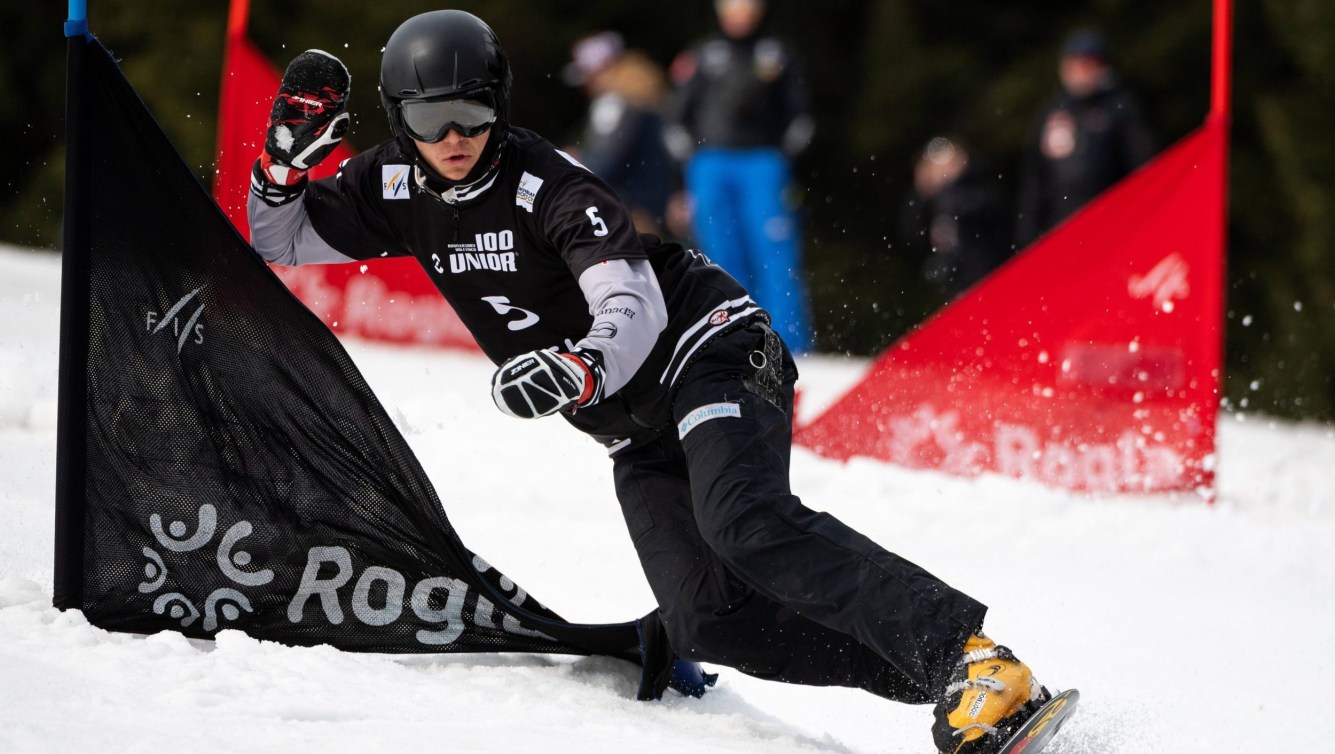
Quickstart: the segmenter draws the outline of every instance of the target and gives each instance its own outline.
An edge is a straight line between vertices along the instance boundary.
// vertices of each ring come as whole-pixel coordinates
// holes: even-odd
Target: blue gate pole
[[[69,6],[68,17],[64,25],[65,37],[87,36],[88,32],[87,11],[87,0],[69,0]]]

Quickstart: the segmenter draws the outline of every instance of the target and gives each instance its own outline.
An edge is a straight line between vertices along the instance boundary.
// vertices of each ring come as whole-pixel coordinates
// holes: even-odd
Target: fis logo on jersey
[[[187,340],[198,344],[204,344],[204,325],[199,322],[205,307],[202,302],[189,314],[184,313],[202,290],[203,286],[193,290],[174,303],[166,312],[148,311],[145,318],[146,331],[153,335],[164,333],[176,342],[176,351],[179,355]]]
[[[534,202],[544,180],[526,172],[522,175],[516,195],[516,205],[524,208],[527,212],[532,213],[534,210]]]
[[[409,165],[387,164],[382,166],[382,198],[389,200],[409,199]]]
[[[473,243],[454,243],[448,245],[448,254],[449,272],[456,274],[477,270],[500,272],[517,272],[517,256],[514,250],[514,233],[510,229],[497,232],[488,232],[475,234]],[[445,273],[445,262],[438,253],[431,255],[434,270],[441,275]]]

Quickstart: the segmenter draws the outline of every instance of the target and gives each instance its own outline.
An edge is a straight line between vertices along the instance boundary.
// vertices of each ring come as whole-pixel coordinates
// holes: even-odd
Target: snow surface
[[[279,646],[227,630],[214,642],[109,633],[90,626],[79,613],[51,609],[59,258],[51,254],[0,247],[0,678],[0,752],[393,752],[931,752],[929,708],[897,705],[858,691],[785,686],[722,669],[720,684],[701,701],[670,695],[661,703],[633,702],[636,669],[616,660],[532,655],[386,656]],[[1282,424],[1254,415],[1229,415],[1220,421],[1219,500],[1079,496],[995,476],[961,479],[860,460],[841,465],[796,448],[792,483],[808,504],[832,513],[991,605],[988,632],[1017,651],[1049,686],[1081,688],[1083,708],[1048,751],[1067,754],[1298,751],[1325,739],[1335,722],[1326,688],[1335,660],[1328,644],[1335,619],[1335,479],[1335,430],[1327,426]],[[486,392],[491,367],[478,356],[350,342],[349,350],[425,465],[464,541],[568,619],[621,622],[652,606],[613,497],[609,463],[600,448],[557,421],[520,422],[497,414]],[[801,360],[804,415],[811,415],[859,377],[865,360],[813,357]]]

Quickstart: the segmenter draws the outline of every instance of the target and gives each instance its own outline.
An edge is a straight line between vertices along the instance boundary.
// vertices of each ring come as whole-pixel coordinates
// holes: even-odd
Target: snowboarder
[[[472,14],[446,9],[404,21],[384,46],[379,84],[394,138],[345,162],[335,177],[309,182],[304,173],[328,154],[346,131],[349,76],[341,61],[321,51],[306,51],[292,60],[273,108],[264,150],[254,166],[249,210],[254,246],[264,258],[278,264],[327,263],[414,255],[497,367],[490,392],[499,411],[524,420],[556,414],[605,445],[613,461],[616,493],[667,635],[653,638],[683,658],[726,665],[759,677],[794,683],[858,687],[899,702],[936,704],[934,736],[942,752],[995,752],[1050,696],[1022,662],[980,632],[986,607],[830,516],[808,509],[790,492],[788,478],[795,365],[787,347],[745,289],[700,253],[634,232],[628,212],[604,182],[541,137],[508,122],[512,72],[494,31]]]

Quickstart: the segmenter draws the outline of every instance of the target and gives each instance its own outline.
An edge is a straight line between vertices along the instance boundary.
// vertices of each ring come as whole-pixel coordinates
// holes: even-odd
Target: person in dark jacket
[[[1155,152],[1154,140],[1138,104],[1116,81],[1108,45],[1102,35],[1094,31],[1079,31],[1069,37],[1063,47],[1059,68],[1061,88],[1039,114],[1026,153],[1022,173],[1016,232],[1017,245],[1023,248],[1151,158]]]
[[[808,350],[811,340],[805,274],[801,257],[798,217],[785,196],[792,181],[790,161],[806,148],[814,131],[802,75],[793,52],[781,41],[762,32],[765,8],[763,0],[717,0],[715,4],[721,33],[677,57],[671,70],[679,86],[667,111],[665,137],[671,154],[683,163],[696,240],[707,255],[745,285],[772,314],[776,327],[796,351]]]
[[[1002,195],[996,187],[986,181],[959,140],[937,137],[929,141],[915,167],[913,192],[905,208],[904,229],[911,238],[913,246],[926,249],[926,259],[922,267],[924,279],[935,286],[949,299],[955,298],[1012,256],[1005,223]]]
[[[674,165],[662,138],[663,124],[661,112],[667,93],[666,77],[661,68],[640,51],[626,49],[622,35],[613,31],[604,31],[581,38],[572,48],[572,59],[563,72],[562,79],[569,85],[582,87],[589,97],[588,117],[576,153],[577,158],[592,172],[607,182],[632,212],[638,230],[660,234],[666,226],[667,203],[674,186]]]
[[[284,264],[347,262],[387,256],[414,256],[495,364],[489,394],[500,412],[520,420],[557,415],[604,445],[613,461],[614,487],[643,570],[658,604],[658,621],[641,622],[645,658],[667,656],[725,664],[757,677],[794,683],[849,686],[908,703],[936,703],[935,741],[943,751],[990,754],[1049,697],[1025,664],[981,633],[986,607],[827,514],[808,509],[789,488],[795,362],[765,312],[738,282],[698,252],[635,232],[628,211],[605,182],[535,133],[507,122],[511,77],[508,59],[488,25],[462,11],[434,11],[405,20],[384,46],[379,89],[395,137],[342,163],[336,176],[310,182],[305,175],[340,139],[349,81],[341,62],[326,53],[308,50],[290,64],[252,178],[249,208],[254,247],[265,259]],[[551,483],[578,486],[588,481],[569,477]]]

